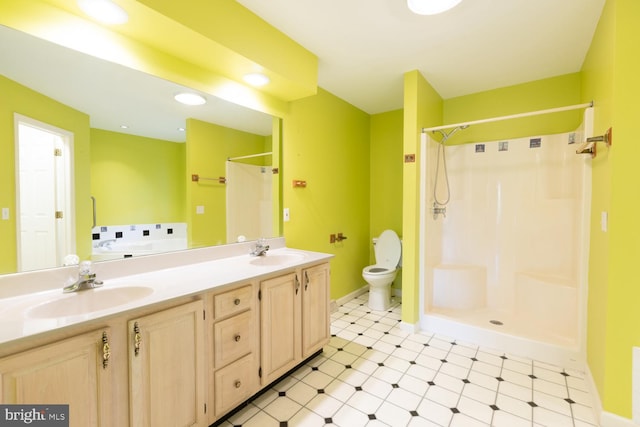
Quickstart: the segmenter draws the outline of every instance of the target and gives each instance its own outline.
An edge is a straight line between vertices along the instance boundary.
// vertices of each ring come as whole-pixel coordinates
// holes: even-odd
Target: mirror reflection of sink
[[[28,311],[28,316],[32,318],[52,318],[70,316],[84,314],[119,306],[145,297],[153,293],[153,289],[145,286],[128,286],[130,287],[106,288],[100,288],[81,291],[64,295],[57,299],[52,300],[35,306]]]
[[[300,253],[268,254],[262,256],[256,257],[249,262],[253,265],[264,266],[274,266],[290,264],[301,261],[305,258],[305,255]]]

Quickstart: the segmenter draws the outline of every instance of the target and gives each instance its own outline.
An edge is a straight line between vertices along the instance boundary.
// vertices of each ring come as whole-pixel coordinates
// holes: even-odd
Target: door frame
[[[19,159],[20,150],[19,125],[23,125],[32,127],[40,130],[58,135],[62,141],[62,150],[61,165],[57,164],[55,173],[56,187],[56,203],[58,210],[61,206],[64,213],[62,220],[56,222],[55,232],[56,238],[57,266],[62,266],[62,262],[65,256],[76,252],[75,203],[74,168],[74,133],[18,113],[14,113],[15,167],[15,183],[16,203],[15,210],[17,271],[22,272],[21,242],[20,181]]]

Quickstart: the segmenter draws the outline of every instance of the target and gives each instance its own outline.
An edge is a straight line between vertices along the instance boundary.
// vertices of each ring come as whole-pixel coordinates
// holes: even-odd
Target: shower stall
[[[226,200],[227,242],[231,243],[244,240],[254,240],[265,237],[270,237],[274,236],[273,225],[272,183],[273,175],[270,165],[255,165],[235,162],[231,159],[226,162],[227,183],[226,188]]]
[[[576,153],[576,147],[593,134],[593,108],[586,108],[582,125],[573,132],[496,141],[443,146],[432,138],[433,132],[423,133],[421,192],[421,328],[501,350],[513,354],[525,353],[546,361],[564,366],[579,366],[585,355],[586,306],[591,184],[591,156]]]

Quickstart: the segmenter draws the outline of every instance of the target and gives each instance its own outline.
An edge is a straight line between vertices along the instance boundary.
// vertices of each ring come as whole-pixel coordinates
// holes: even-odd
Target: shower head
[[[463,130],[468,128],[469,127],[468,123],[467,125],[460,125],[455,127],[450,131],[448,133],[443,130],[434,130],[433,133],[437,132],[441,133],[442,137],[442,139],[439,143],[443,144],[455,133],[459,130]]]

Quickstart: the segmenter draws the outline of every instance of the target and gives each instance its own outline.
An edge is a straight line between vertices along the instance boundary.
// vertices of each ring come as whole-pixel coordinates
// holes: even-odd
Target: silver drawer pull
[[[234,340],[237,342],[239,342],[241,338],[241,337],[239,334],[234,336]]]
[[[240,302],[241,302],[239,298],[236,298],[234,301],[234,303],[236,306],[240,304]]]
[[[239,380],[236,380],[235,385],[234,383],[235,387],[236,388],[240,388],[242,384],[241,383]]]

